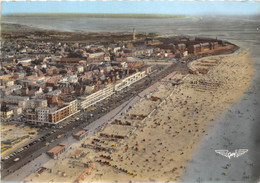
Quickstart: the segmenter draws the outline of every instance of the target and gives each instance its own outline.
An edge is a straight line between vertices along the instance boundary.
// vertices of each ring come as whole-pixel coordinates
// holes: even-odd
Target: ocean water
[[[3,22],[13,23],[17,23],[34,27],[45,29],[80,32],[114,32],[131,33],[135,26],[137,33],[157,33],[165,35],[183,35],[200,36],[213,38],[217,38],[230,41],[249,51],[254,62],[255,68],[255,74],[251,85],[249,89],[245,94],[242,99],[232,106],[229,112],[223,115],[217,122],[210,135],[211,139],[205,137],[202,141],[200,147],[195,154],[193,158],[193,164],[189,165],[185,173],[182,178],[183,182],[208,181],[215,181],[226,182],[231,181],[254,182],[260,177],[260,91],[260,52],[259,48],[260,44],[260,20],[254,19],[250,19],[215,17],[206,18],[196,17],[192,17],[176,19],[140,19],[112,18],[105,18],[67,17],[43,17],[39,16],[31,17],[6,17]],[[224,137],[234,144],[234,148],[244,148],[249,149],[248,153],[240,158],[230,161],[226,159],[219,160],[219,158],[212,149],[219,149],[225,145],[222,139]],[[240,126],[238,135],[230,135],[235,125]],[[223,166],[230,163],[231,165],[229,170],[223,170]],[[238,110],[244,114],[242,118],[236,113],[233,113]],[[229,127],[223,126],[224,122],[230,123]],[[227,175],[221,175],[223,171],[227,171]]]
[[[49,29],[66,31],[83,32],[126,32],[131,33],[134,27],[136,28],[137,32],[141,33],[145,33],[154,32],[162,34],[177,34],[204,35],[208,36],[212,35],[220,36],[224,36],[228,33],[233,33],[231,32],[237,31],[241,34],[252,34],[256,33],[257,26],[260,30],[260,21],[258,20],[231,18],[212,18],[198,17],[176,18],[155,19],[131,18],[89,18],[81,16],[25,16],[21,17],[17,16],[8,16],[3,18],[3,22],[13,23],[17,23],[34,27],[45,29]]]

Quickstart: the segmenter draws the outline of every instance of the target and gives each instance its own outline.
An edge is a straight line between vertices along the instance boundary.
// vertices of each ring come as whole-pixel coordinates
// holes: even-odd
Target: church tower
[[[133,32],[133,40],[136,40],[136,36],[135,38],[136,34],[136,29],[134,27]]]

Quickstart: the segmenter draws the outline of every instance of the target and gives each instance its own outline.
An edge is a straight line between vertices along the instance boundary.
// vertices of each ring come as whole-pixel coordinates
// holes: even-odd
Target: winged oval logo
[[[229,152],[228,150],[215,150],[215,152],[230,159],[232,158],[230,157],[239,158],[237,157],[241,156],[247,152],[248,152],[248,149],[238,149],[233,152]]]

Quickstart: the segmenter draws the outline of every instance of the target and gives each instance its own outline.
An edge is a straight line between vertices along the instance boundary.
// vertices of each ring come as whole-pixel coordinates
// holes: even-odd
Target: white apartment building
[[[114,85],[112,84],[110,85],[108,85],[104,88],[96,92],[85,97],[82,97],[78,99],[78,105],[80,109],[85,109],[91,106],[92,105],[96,104],[97,102],[101,101],[106,98],[114,94]]]
[[[36,107],[37,121],[39,122],[43,122],[41,123],[48,122],[49,122],[49,116],[50,112],[55,110],[57,108],[43,107],[38,107],[37,109]]]
[[[79,112],[77,105],[77,100],[76,100],[66,103],[67,105],[59,109],[56,107],[52,108],[48,107],[40,107],[36,108],[35,113],[31,114],[29,114],[30,116],[27,120],[34,124],[51,126],[52,125],[56,125],[63,121],[64,120],[77,113],[78,112]]]
[[[138,81],[146,76],[146,72],[144,71],[140,72],[138,72],[130,76],[119,81],[115,84],[115,91],[120,91],[125,88]]]

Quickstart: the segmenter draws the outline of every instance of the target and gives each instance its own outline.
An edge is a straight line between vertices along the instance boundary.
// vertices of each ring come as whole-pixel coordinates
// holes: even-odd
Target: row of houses
[[[206,43],[201,43],[188,46],[188,52],[191,53],[196,54],[196,53],[205,51],[217,49],[218,48],[222,46],[217,42],[204,42]]]
[[[147,75],[145,70],[141,72],[138,72],[130,76],[118,81],[114,84],[107,85],[102,89],[96,92],[85,97],[80,97],[78,100],[78,104],[80,110],[85,109],[108,97],[112,95],[116,92],[118,92],[122,90],[127,87],[143,78]]]

